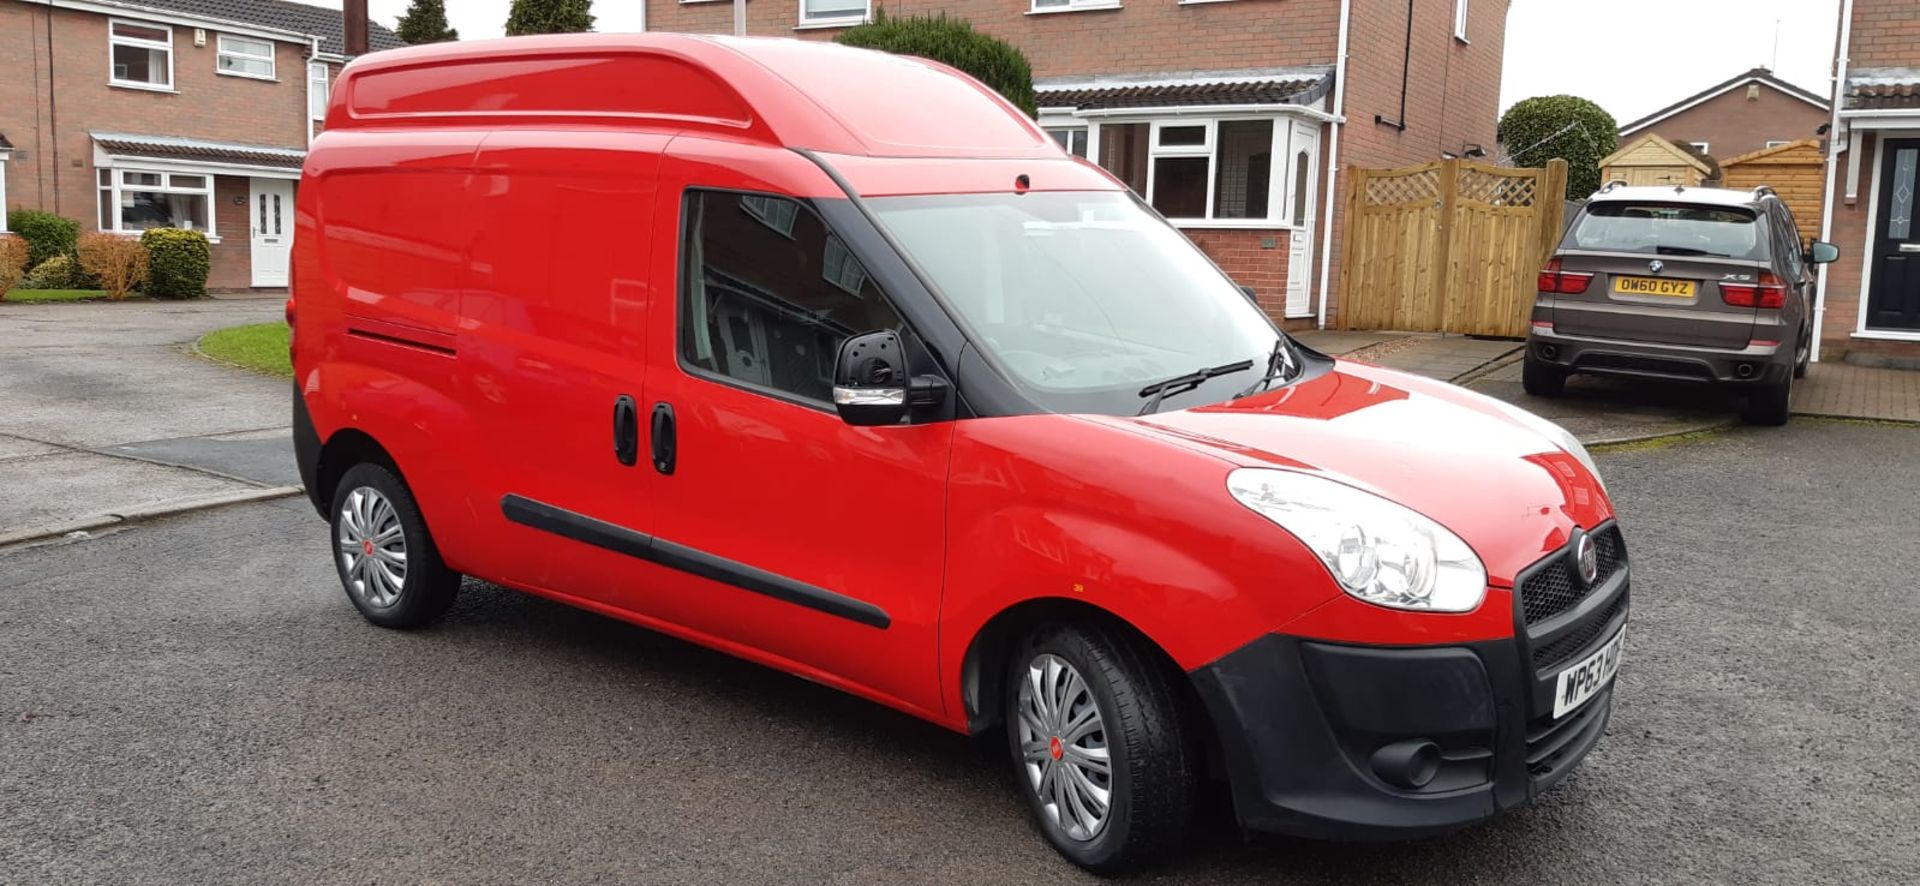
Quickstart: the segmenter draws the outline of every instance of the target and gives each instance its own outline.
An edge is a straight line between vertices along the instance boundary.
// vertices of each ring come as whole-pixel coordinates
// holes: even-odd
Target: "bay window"
[[[100,168],[98,172],[99,230],[112,233],[137,233],[150,228],[171,227],[195,230],[212,235],[212,176],[121,168]]]
[[[274,44],[270,41],[251,39],[221,33],[218,37],[217,72],[221,74],[269,79],[275,79],[275,65]]]
[[[110,85],[169,91],[172,87],[172,30],[168,26],[116,20],[111,20],[109,34]]]

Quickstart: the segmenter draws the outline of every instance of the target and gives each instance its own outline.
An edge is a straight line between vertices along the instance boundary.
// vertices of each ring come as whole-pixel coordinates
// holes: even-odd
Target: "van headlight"
[[[1263,468],[1239,468],[1228,475],[1228,490],[1239,502],[1299,538],[1322,562],[1339,585],[1351,596],[1383,607],[1436,612],[1468,612],[1482,603],[1487,585],[1484,565],[1465,542],[1440,524],[1406,507],[1348,485],[1302,472]]]

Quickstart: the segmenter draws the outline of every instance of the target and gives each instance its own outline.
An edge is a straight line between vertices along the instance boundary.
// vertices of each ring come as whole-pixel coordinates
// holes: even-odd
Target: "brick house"
[[[1920,360],[1920,220],[1915,217],[1915,195],[1920,192],[1920,7],[1911,0],[1846,0],[1843,6],[1837,66],[1833,141],[1827,168],[1825,238],[1840,248],[1840,260],[1823,268],[1820,308],[1820,358],[1868,362],[1892,360],[1907,364]]]
[[[1019,46],[1033,65],[1042,124],[1068,149],[1111,170],[1179,226],[1237,280],[1254,288],[1267,311],[1295,327],[1331,322],[1342,217],[1338,172],[1347,164],[1388,168],[1456,156],[1493,156],[1508,0],[888,0],[888,14],[944,12]],[[872,0],[755,0],[747,5],[747,31],[755,35],[827,39],[870,16]],[[645,0],[648,30],[731,33],[733,5],[725,0]]]
[[[82,229],[133,234],[156,225],[204,229],[213,243],[210,288],[285,287],[291,240],[293,195],[306,147],[319,128],[330,84],[345,61],[341,12],[279,0],[0,0],[0,206],[51,211],[81,221]],[[368,36],[373,50],[402,45],[391,31],[375,25]]]
[[[1622,145],[1651,133],[1677,144],[1684,144],[1713,157],[1730,158],[1814,137],[1819,126],[1829,122],[1830,106],[1828,97],[1802,88],[1775,77],[1766,67],[1752,69],[1619,128]]]

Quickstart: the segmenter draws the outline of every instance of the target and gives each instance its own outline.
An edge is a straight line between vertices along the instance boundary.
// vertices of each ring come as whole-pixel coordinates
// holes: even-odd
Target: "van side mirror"
[[[1824,264],[1836,261],[1839,257],[1839,251],[1836,246],[1828,242],[1815,240],[1811,242],[1806,257],[1807,262],[1813,264]]]
[[[834,372],[833,400],[838,414],[846,423],[856,426],[876,426],[897,424],[907,415],[909,379],[906,360],[899,335],[890,329],[852,336],[843,342],[837,356]]]

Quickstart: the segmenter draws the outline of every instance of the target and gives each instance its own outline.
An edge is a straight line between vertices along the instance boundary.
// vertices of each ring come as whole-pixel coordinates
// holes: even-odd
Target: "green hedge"
[[[7,215],[7,228],[28,242],[28,267],[34,268],[57,256],[75,257],[79,225],[77,221],[51,213],[35,210],[17,210]]]
[[[206,284],[210,270],[210,247],[205,235],[198,231],[170,228],[151,228],[142,233],[141,242],[149,250],[150,262],[147,285],[144,290],[149,297],[177,299],[198,298],[206,295]]]
[[[1037,104],[1030,63],[1019,49],[1003,40],[977,31],[965,20],[948,18],[944,13],[928,16],[888,17],[883,8],[875,7],[873,21],[845,30],[835,40],[841,44],[924,58],[943,63],[965,72],[999,93],[1030,116],[1037,116]]]

